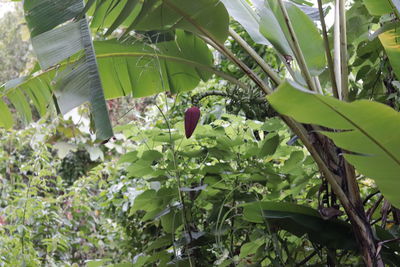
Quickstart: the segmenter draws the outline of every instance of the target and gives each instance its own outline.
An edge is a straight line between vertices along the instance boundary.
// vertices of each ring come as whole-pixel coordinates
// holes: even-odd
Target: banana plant
[[[366,266],[384,266],[384,260],[380,253],[381,249],[374,234],[362,200],[357,178],[361,175],[374,180],[384,198],[395,207],[400,205],[400,199],[395,191],[399,186],[400,160],[399,117],[398,112],[384,104],[378,104],[370,99],[352,103],[346,103],[357,97],[357,83],[349,73],[356,67],[355,61],[363,63],[366,59],[352,53],[351,44],[347,43],[349,37],[346,5],[344,0],[334,0],[334,26],[330,29],[326,26],[324,6],[321,0],[311,13],[319,15],[319,25],[307,11],[308,1],[258,0],[200,0],[196,1],[178,0],[148,0],[144,1],[126,0],[88,0],[85,7],[78,1],[58,1],[42,0],[31,2],[40,4],[24,4],[34,46],[43,70],[30,76],[6,84],[2,90],[4,97],[8,97],[13,105],[30,119],[29,104],[24,95],[30,96],[34,105],[43,113],[47,110],[47,105],[56,95],[56,103],[64,112],[85,101],[90,101],[98,130],[104,125],[109,125],[100,80],[103,84],[105,97],[111,98],[129,94],[140,97],[167,90],[178,92],[194,88],[201,79],[206,80],[215,74],[242,87],[249,86],[214,68],[209,46],[230,60],[246,75],[253,85],[263,92],[284,121],[301,141],[319,167],[322,179],[328,182],[333,192],[331,198],[339,200],[351,223],[354,235]],[[384,87],[386,93],[396,77],[400,79],[398,34],[397,29],[385,25],[398,22],[398,2],[394,0],[365,0],[356,2],[371,13],[371,28],[383,27],[375,32],[385,50],[380,56],[390,60],[389,81]],[[286,67],[286,74],[277,73],[242,37],[229,27],[229,21],[238,21],[256,43],[273,48]],[[253,70],[233,53],[225,43],[229,35],[260,67]],[[105,36],[111,36],[116,31],[120,39],[94,42],[93,49],[84,12],[91,17],[91,29],[105,32]],[[146,43],[140,39],[130,42],[132,35],[150,31],[160,32],[162,37],[169,36],[169,41],[150,40]],[[11,115],[4,103],[0,102],[0,108],[5,116],[0,118],[2,126],[11,126]],[[368,46],[368,32],[362,32],[357,37],[362,45]],[[103,139],[111,134],[109,130],[99,130]],[[86,85],[94,77],[96,81],[95,86]],[[87,71],[79,70],[88,67]]]

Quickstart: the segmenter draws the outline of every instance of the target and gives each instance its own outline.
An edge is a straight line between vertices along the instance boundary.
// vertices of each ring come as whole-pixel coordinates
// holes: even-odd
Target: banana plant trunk
[[[380,267],[385,265],[377,252],[377,249],[370,224],[367,218],[361,198],[358,185],[355,178],[355,169],[345,161],[339,148],[336,147],[331,140],[319,134],[313,134],[313,144],[329,168],[330,172],[334,174],[338,183],[342,188],[350,203],[342,203],[343,206],[350,220],[353,230],[355,236],[359,245],[360,252],[363,256],[363,260],[366,266],[376,266]],[[335,196],[333,195],[329,197],[335,200]]]

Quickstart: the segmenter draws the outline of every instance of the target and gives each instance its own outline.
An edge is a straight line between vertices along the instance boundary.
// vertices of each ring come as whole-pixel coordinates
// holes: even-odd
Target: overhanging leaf
[[[99,0],[97,0],[99,7],[94,14],[92,27],[110,27],[114,29],[118,26],[126,26],[128,31],[132,30],[143,31],[182,29],[202,35],[204,35],[204,31],[211,36],[222,43],[226,40],[228,33],[229,16],[223,4],[218,0],[199,0],[195,1],[179,0],[145,0],[140,8],[128,7],[132,10],[129,16],[126,15],[127,11],[124,5],[128,4],[126,0],[112,1],[115,8],[108,13],[106,10],[110,10],[111,2],[103,3]]]
[[[339,130],[334,132],[322,132],[334,141],[336,145],[349,152],[344,156],[361,173],[373,179],[377,184],[384,196],[395,206],[400,206],[400,196],[397,191],[400,186],[399,176],[400,172],[400,117],[399,113],[387,106],[380,103],[363,100],[350,103],[343,102],[330,97],[312,93],[292,82],[286,81],[279,87],[277,91],[268,97],[271,104],[279,113],[292,117],[299,122],[317,124],[326,127]]]
[[[252,8],[246,0],[220,0],[224,4],[230,15],[241,24],[248,33],[255,43],[266,45],[270,45],[270,42],[261,34],[259,29],[260,27],[260,16]]]
[[[324,46],[322,37],[313,21],[296,5],[290,2],[285,2],[285,6],[294,29],[307,65],[312,75],[318,75],[326,68],[326,62]],[[273,0],[269,0],[266,4],[266,9],[270,8],[274,14],[287,40],[290,40],[290,36],[283,16],[277,1]],[[264,34],[268,31],[278,31],[275,29],[269,28],[269,25],[263,25],[262,31]]]
[[[212,67],[213,59],[211,52],[203,41],[188,32],[176,31],[176,40],[152,45],[141,43],[137,40],[121,42],[116,40],[100,41],[94,42],[99,68],[100,77],[104,86],[106,98],[110,99],[131,94],[135,97],[142,97],[151,95],[155,93],[167,91],[179,92],[192,89],[197,86],[200,80],[207,80],[213,73],[221,74]],[[44,71],[8,82],[4,87],[0,88],[0,96],[15,100],[19,112],[29,121],[31,117],[31,112],[24,95],[28,95],[42,116],[49,108],[49,104],[53,101],[52,92],[57,85],[57,81],[64,83],[69,82],[68,87],[79,88],[79,85],[87,81],[85,74],[78,68],[83,66],[78,64],[81,56],[79,53],[68,60],[61,63],[58,68],[51,68]],[[80,104],[83,99],[87,99],[88,95],[83,96],[81,92],[77,94],[64,94],[64,110]],[[72,78],[66,77],[60,77],[61,73],[66,73],[71,75],[71,71],[65,71],[65,68],[75,68],[76,74],[72,72]],[[9,117],[5,116],[0,119],[0,125],[5,123],[9,126],[12,121]],[[21,97],[13,97],[16,93]]]
[[[24,1],[24,8],[26,20],[31,33],[32,43],[42,69],[46,69],[59,63],[77,53],[80,52],[84,55],[79,61],[57,73],[57,77],[54,81],[56,85],[55,95],[56,95],[61,112],[65,113],[77,106],[85,102],[90,102],[96,128],[96,132],[97,138],[102,140],[110,138],[113,134],[104,97],[104,93],[100,79],[89,28],[85,18],[77,21],[70,21],[81,13],[84,7],[82,0],[38,0],[34,1]],[[17,99],[14,103],[26,109],[24,103]],[[29,112],[24,112],[29,117]],[[18,91],[13,92],[15,95]]]
[[[391,66],[393,69],[397,77],[400,78],[400,45],[399,41],[400,35],[400,28],[396,27],[379,35],[379,38],[385,50],[390,62]]]
[[[310,240],[331,248],[342,249],[355,249],[357,246],[353,237],[350,225],[337,219],[326,220],[322,219],[318,212],[311,208],[291,203],[259,201],[245,204],[244,205],[243,215],[245,220],[256,223],[266,223],[267,220],[270,225],[273,225],[280,229],[283,229],[295,235],[300,236],[307,234]]]

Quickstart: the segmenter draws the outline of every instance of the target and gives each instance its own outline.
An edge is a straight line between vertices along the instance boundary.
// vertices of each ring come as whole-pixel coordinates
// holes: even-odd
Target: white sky
[[[5,2],[7,1],[2,1],[0,0],[0,17],[2,17],[6,12],[11,11],[14,9],[15,3]]]

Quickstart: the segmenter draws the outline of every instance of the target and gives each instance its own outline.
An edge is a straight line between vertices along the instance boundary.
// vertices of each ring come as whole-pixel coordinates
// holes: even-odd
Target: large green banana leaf
[[[294,83],[287,81],[279,86],[278,90],[268,97],[271,104],[279,113],[292,117],[298,121],[304,123],[318,124],[336,130],[322,132],[333,140],[337,146],[344,149],[345,157],[361,173],[374,180],[383,194],[393,205],[400,207],[400,196],[399,192],[400,182],[400,114],[391,108],[383,104],[364,100],[347,103],[330,97],[312,93]]]
[[[291,203],[260,201],[243,204],[243,219],[255,223],[264,223],[268,222],[269,225],[280,230],[283,229],[292,233],[298,236],[302,236],[306,233],[308,238],[312,241],[331,248],[338,249],[356,249],[357,245],[352,232],[350,224],[344,222],[337,219],[324,220],[319,214],[318,211],[308,207]]]
[[[259,44],[268,45],[272,45],[263,35],[260,31],[260,21],[261,19],[259,15],[254,9],[248,2],[247,0],[220,0],[225,6],[228,11],[230,16],[232,16],[235,20],[239,22],[248,33],[254,42]],[[271,25],[270,26],[271,28],[275,28]]]
[[[201,79],[206,80],[216,71],[212,68],[213,61],[212,54],[205,43],[193,34],[177,30],[175,41],[163,42],[157,45],[149,45],[136,41],[132,42],[126,41],[122,43],[116,40],[94,42],[99,68],[100,77],[105,89],[105,96],[109,99],[131,94],[135,97],[142,97],[169,90],[173,92],[179,92],[195,88]],[[0,112],[5,115],[0,117],[0,125],[7,127],[12,127],[12,117],[3,98],[7,98],[24,117],[29,121],[32,117],[28,102],[32,101],[35,107],[42,115],[48,110],[48,106],[53,100],[52,95],[54,91],[54,80],[58,79],[58,75],[66,68],[73,66],[79,61],[79,53],[72,58],[61,63],[58,68],[51,68],[45,71],[34,74],[30,76],[11,81],[0,88]],[[64,95],[67,104],[81,102],[80,95]],[[81,79],[85,80],[85,77],[76,76],[75,83],[79,84]]]
[[[120,0],[112,1],[96,0],[92,7],[93,20],[92,27],[99,28],[109,28],[108,33],[120,26],[125,26],[128,30],[144,31],[182,29],[202,35],[206,35],[222,43],[226,40],[228,34],[229,16],[223,4],[218,0],[198,0],[194,1],[180,0],[157,0],[135,1]]]
[[[113,133],[104,96],[102,85],[100,80],[90,32],[86,18],[71,20],[78,16],[83,11],[84,5],[82,0],[36,0],[34,1],[24,1],[24,9],[26,21],[31,33],[32,44],[40,65],[43,70],[47,69],[58,64],[64,60],[79,52],[83,54],[80,60],[75,62],[73,66],[67,67],[57,73],[57,78],[53,80],[56,88],[55,93],[60,110],[64,113],[68,111],[72,108],[86,102],[90,102],[90,104],[96,128],[96,134],[98,139],[107,139],[111,137]],[[16,97],[11,97],[11,101],[16,107],[24,101]],[[39,95],[39,92],[33,92],[33,97]],[[14,90],[10,95],[17,94]]]
[[[323,72],[326,67],[326,60],[323,39],[318,29],[312,20],[296,5],[290,2],[285,2],[285,6],[293,26],[297,38],[308,68],[309,68],[311,74],[316,76]],[[269,0],[266,5],[266,8],[270,8],[274,14],[287,40],[291,38],[288,30],[281,10],[276,0]],[[269,31],[274,31],[266,25],[263,25],[261,29],[264,35]],[[263,19],[267,19],[264,16]]]

